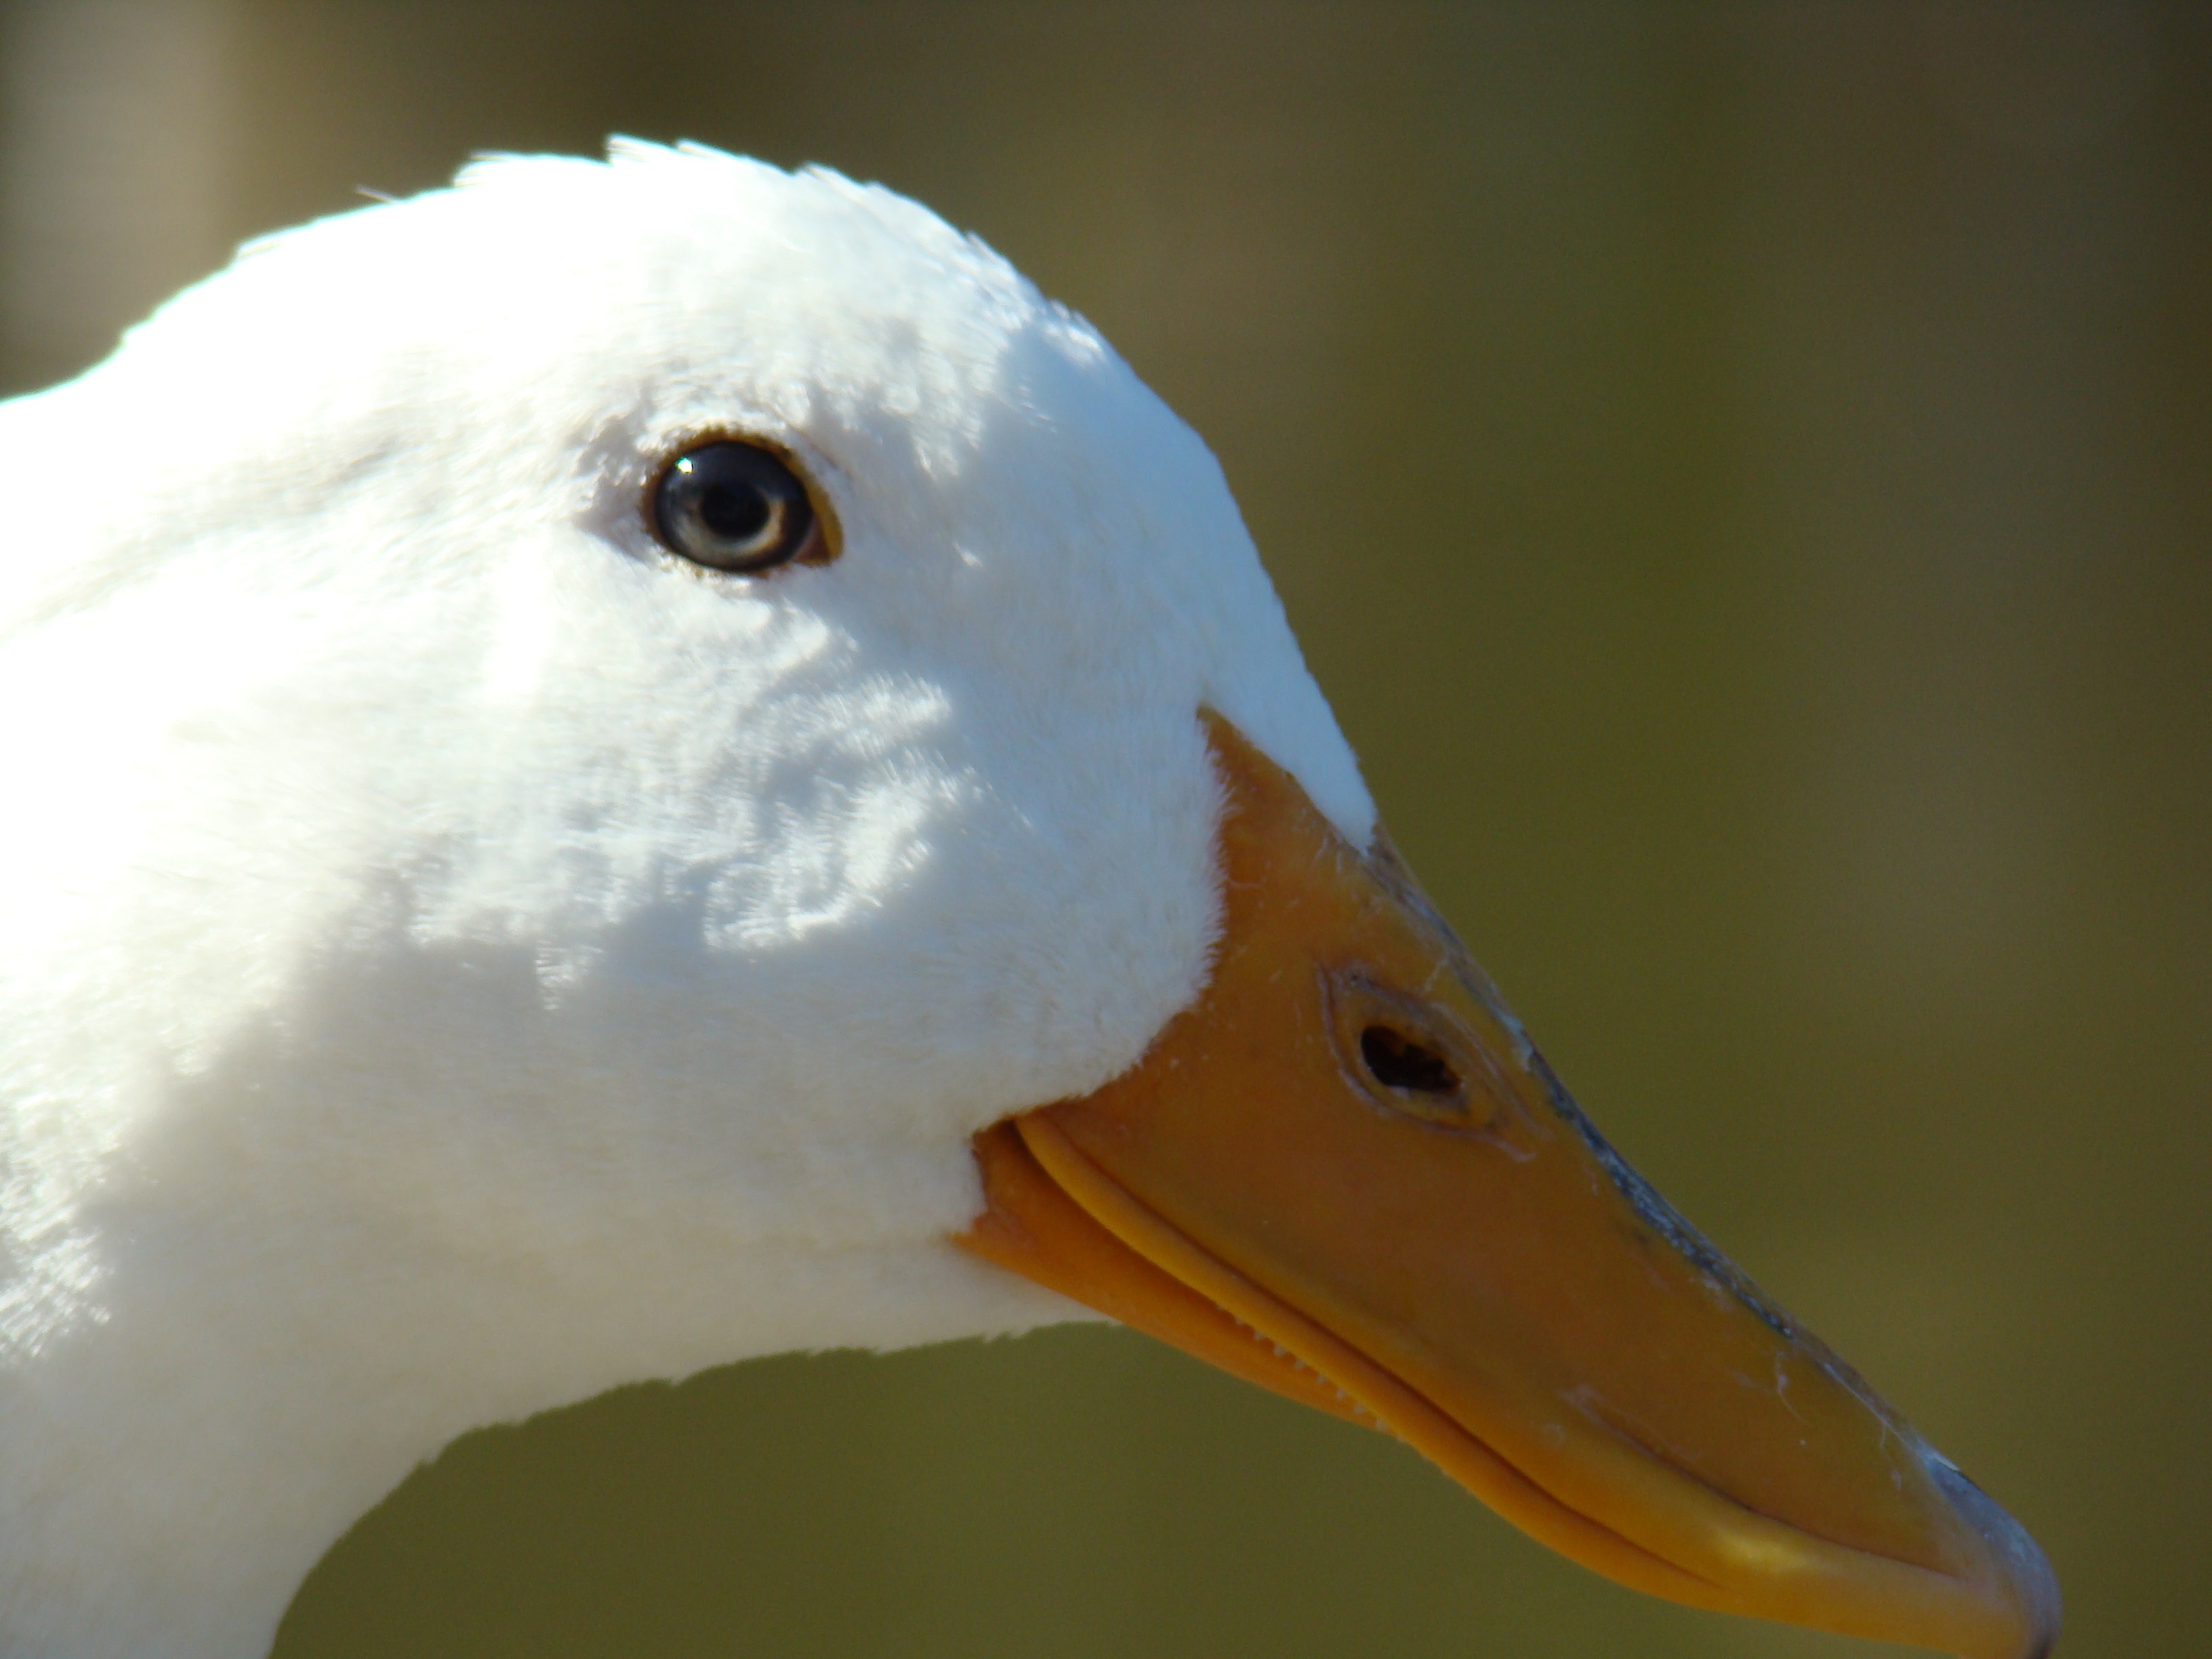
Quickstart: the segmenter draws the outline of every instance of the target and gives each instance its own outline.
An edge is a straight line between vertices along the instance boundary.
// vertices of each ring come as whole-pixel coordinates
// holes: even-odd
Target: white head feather
[[[273,236],[167,307],[82,380],[0,409],[9,540],[0,564],[0,768],[12,785],[0,832],[0,1647],[10,1652],[240,1652],[264,1643],[299,1577],[353,1516],[455,1432],[636,1379],[797,1346],[902,1344],[1078,1314],[946,1244],[981,1203],[967,1138],[1006,1112],[1091,1088],[1130,1064],[1203,981],[1214,921],[1216,790],[1196,714],[1212,704],[1293,774],[1347,836],[1367,838],[1373,809],[1207,451],[1097,336],[985,248],[889,191],[697,150],[618,144],[609,161],[493,160],[445,191]],[[655,470],[695,436],[730,430],[782,444],[813,474],[842,529],[840,559],[761,580],[701,575],[656,549],[640,506]]]

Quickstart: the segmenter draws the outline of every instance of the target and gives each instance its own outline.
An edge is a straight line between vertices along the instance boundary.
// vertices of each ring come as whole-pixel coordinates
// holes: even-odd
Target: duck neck
[[[1029,1327],[1075,1310],[1021,1281],[990,1272],[937,1236],[837,1249],[696,1237],[642,1222],[566,1251],[474,1248],[444,1233],[430,1240],[343,1210],[177,1215],[142,1205],[127,1224],[112,1216],[100,1237],[108,1264],[84,1312],[6,1356],[0,1395],[0,1652],[22,1659],[242,1659],[265,1653],[298,1584],[339,1535],[421,1463],[465,1431],[583,1400],[625,1382],[679,1376],[710,1365],[799,1347],[887,1346]]]
[[[120,1274],[103,1285],[102,1316],[54,1334],[32,1355],[21,1357],[0,1397],[0,1652],[48,1659],[136,1659],[157,1653],[181,1659],[240,1659],[266,1652],[293,1592],[317,1559],[357,1516],[458,1432],[513,1413],[483,1367],[434,1364],[434,1344],[401,1332],[364,1282],[332,1285],[304,1309],[259,1276],[263,1299],[222,1292],[180,1252],[137,1283]],[[460,1313],[458,1297],[447,1310],[416,1306],[434,1319]]]

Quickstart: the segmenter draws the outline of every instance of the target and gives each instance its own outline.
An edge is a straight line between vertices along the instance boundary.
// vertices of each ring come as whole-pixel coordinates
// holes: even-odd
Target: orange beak
[[[1599,1137],[1379,835],[1370,853],[1347,844],[1288,776],[1218,717],[1206,717],[1228,802],[1221,835],[1224,927],[1211,983],[1133,1069],[1091,1096],[1025,1112],[977,1137],[988,1206],[961,1242],[974,1252],[1281,1394],[1394,1432],[1536,1539],[1622,1583],[1692,1605],[1933,1648],[1966,1659],[2040,1659],[2056,1640],[2057,1588],[2035,1543],[1821,1344],[1759,1292]]]

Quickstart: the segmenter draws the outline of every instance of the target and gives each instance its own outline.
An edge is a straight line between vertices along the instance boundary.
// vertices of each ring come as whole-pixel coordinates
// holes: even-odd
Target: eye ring
[[[659,545],[690,563],[726,574],[756,575],[793,563],[824,563],[835,556],[833,520],[793,458],[777,446],[750,438],[716,434],[692,440],[658,472],[647,491],[644,514],[648,530]]]

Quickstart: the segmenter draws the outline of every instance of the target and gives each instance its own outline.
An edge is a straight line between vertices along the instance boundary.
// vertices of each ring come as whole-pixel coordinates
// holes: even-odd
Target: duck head
[[[8,918],[0,963],[0,1635],[11,1653],[255,1651],[306,1569],[353,1517],[453,1434],[634,1381],[793,1347],[902,1345],[1108,1313],[1280,1391],[1394,1432],[1544,1541],[1623,1582],[1687,1602],[2006,1659],[2048,1649],[2057,1597],[2028,1538],[1645,1186],[1596,1133],[1395,857],[1209,453],[1092,331],[981,246],[888,191],[695,150],[617,145],[610,161],[495,160],[442,191],[273,237],[165,308],[82,380],[0,409],[15,518],[0,583],[0,756],[21,790],[0,825]]]

